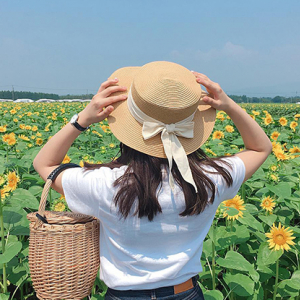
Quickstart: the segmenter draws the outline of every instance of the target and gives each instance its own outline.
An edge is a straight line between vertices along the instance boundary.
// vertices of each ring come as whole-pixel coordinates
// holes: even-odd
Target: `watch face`
[[[70,123],[74,123],[73,124],[77,121],[78,117],[78,114],[76,114],[71,118]]]

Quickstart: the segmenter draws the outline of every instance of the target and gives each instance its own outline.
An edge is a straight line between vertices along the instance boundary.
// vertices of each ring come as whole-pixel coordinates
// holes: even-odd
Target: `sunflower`
[[[16,140],[15,135],[13,132],[9,134],[5,134],[2,138],[3,142],[4,142],[11,146],[16,144]]]
[[[279,122],[281,125],[282,126],[286,126],[288,122],[286,118],[285,117],[281,117],[279,120]]]
[[[55,211],[59,211],[61,212],[66,210],[67,208],[67,204],[65,200],[65,197],[63,196],[62,195],[59,199],[55,200],[52,206],[52,209]]]
[[[109,147],[113,149],[114,147],[115,149],[115,144],[114,143],[110,143],[109,146]]]
[[[213,156],[217,156],[216,153],[214,153],[211,149],[207,148],[204,150],[208,153],[212,154]]]
[[[274,222],[270,232],[264,234],[270,239],[268,240],[269,244],[269,248],[275,248],[272,250],[280,250],[280,249],[288,251],[290,248],[289,244],[290,245],[295,245],[295,244],[292,240],[296,238],[292,236],[293,232],[292,230],[288,230],[289,228],[288,226],[285,230],[285,226],[281,227],[281,223],[279,221],[279,225],[280,226],[276,227]]]
[[[277,160],[280,161],[287,160],[291,158],[291,157],[287,154],[281,149],[279,150],[275,150],[273,151],[275,156],[276,156]]]
[[[234,220],[239,218],[237,217],[243,217],[243,213],[242,210],[245,210],[244,203],[244,202],[239,195],[237,195],[233,198],[222,202],[225,207],[225,210],[223,214],[223,217],[227,217],[230,221],[231,219]],[[232,207],[238,210],[239,211],[238,214],[237,214],[233,216],[229,216],[226,211],[226,210],[230,210],[227,208],[226,207]]]
[[[63,164],[68,163],[71,161],[71,158],[67,155],[66,154],[62,162]]]
[[[0,175],[0,186],[2,186],[5,182],[5,180],[4,176]]]
[[[274,203],[274,199],[269,196],[268,196],[263,199],[261,204],[260,205],[261,207],[267,211],[270,211],[271,212],[275,206],[276,204]]]
[[[262,120],[264,120],[264,124],[266,125],[270,125],[268,124],[272,123],[273,120],[271,115],[266,115],[266,117]]]
[[[280,134],[279,132],[275,131],[271,134],[271,138],[276,141],[278,138]]]
[[[268,179],[271,181],[275,182],[279,182],[279,176],[277,174],[271,173],[272,174],[268,174]]]
[[[2,188],[4,189],[0,189],[0,192],[1,200],[8,196],[9,189],[6,187]]]
[[[273,152],[277,151],[282,150],[281,144],[280,144],[275,141],[273,142],[272,143],[272,148]]]
[[[17,185],[20,180],[18,176],[14,170],[13,172],[9,172],[7,176],[7,183],[8,181],[6,188],[7,186],[8,191],[12,191],[16,189],[17,187]]]
[[[295,129],[298,125],[298,123],[294,121],[293,120],[290,124],[290,128],[295,132]]]
[[[37,132],[38,128],[37,126],[33,126],[31,130],[35,132],[36,130]]]
[[[260,112],[253,110],[252,111],[253,115],[256,116],[260,115]]]
[[[5,126],[0,126],[0,132],[6,132],[7,125],[3,125]]]
[[[17,137],[25,141],[30,141],[30,139],[26,136],[23,134],[21,134]]]
[[[234,132],[234,130],[233,126],[229,125],[228,124],[225,128],[226,131],[230,133]]]
[[[213,139],[219,139],[224,138],[224,133],[221,131],[215,131],[213,134],[212,140]]]
[[[225,120],[224,113],[223,111],[219,111],[216,116],[216,118],[222,121],[224,121]]]
[[[293,146],[293,148],[291,148],[290,147],[289,152],[293,154],[298,153],[300,153],[300,148],[296,146]],[[300,155],[294,155],[294,157],[296,157],[300,156]]]
[[[43,144],[43,139],[39,138],[36,139],[36,144],[40,146],[41,145]]]
[[[31,125],[25,125],[25,129],[27,130],[31,130],[32,126],[31,128]]]
[[[278,169],[277,165],[271,165],[269,169],[274,172]]]
[[[298,118],[300,118],[300,114],[296,114],[294,117],[294,118],[297,122]]]
[[[25,124],[21,124],[20,123],[19,128],[23,130],[24,128],[25,130],[26,126]]]

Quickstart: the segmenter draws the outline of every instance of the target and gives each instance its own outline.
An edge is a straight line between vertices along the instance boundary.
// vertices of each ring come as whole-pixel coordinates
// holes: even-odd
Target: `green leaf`
[[[203,294],[205,298],[205,300],[223,300],[224,298],[223,294],[220,291],[216,290],[208,290],[203,293]]]
[[[285,182],[281,182],[274,186],[269,184],[266,184],[266,187],[278,197],[282,198],[286,198],[291,196],[291,187],[289,183]]]
[[[29,235],[29,222],[27,218],[27,214],[22,208],[18,207],[4,207],[3,212],[4,227],[11,233],[9,234],[18,235]]]
[[[288,297],[286,296],[297,297],[299,294],[299,285],[297,284],[298,282],[293,280],[293,279],[282,280],[278,285],[278,294],[282,297]]]
[[[273,250],[269,249],[269,246],[267,242],[263,243],[262,243],[259,248],[257,258],[257,264],[259,265],[263,265],[267,266],[273,264],[282,256],[283,252],[283,250]]]
[[[266,215],[268,216],[262,215],[258,215],[258,218],[262,220],[263,222],[271,227],[272,227],[273,223],[276,221],[277,217],[276,215]]]
[[[22,247],[22,243],[18,241],[16,242],[12,242],[7,244],[4,253],[0,255],[0,264],[6,263],[8,262],[15,256],[19,253]]]
[[[233,207],[226,207],[226,213],[230,216],[234,216],[238,214],[239,212],[239,210]]]
[[[0,295],[0,300],[9,300],[10,294],[11,293],[4,293],[6,294],[2,293]]]
[[[0,174],[3,174],[5,172],[4,159],[4,158],[1,154],[0,157]]]
[[[233,251],[228,251],[224,259],[220,257],[216,260],[216,263],[222,267],[246,272],[250,272],[249,273],[253,280],[257,282],[259,279],[259,274],[255,271],[254,266],[249,263],[240,253]]]
[[[289,225],[291,220],[293,219],[294,215],[294,214],[290,209],[286,207],[282,207],[278,212],[277,210],[278,219],[281,223],[282,224]]]
[[[11,197],[10,201],[13,206],[30,208],[34,209],[38,209],[39,205],[39,203],[35,196],[33,195],[27,190],[20,188],[19,188],[14,191],[12,196]]]
[[[236,241],[237,237],[237,236],[234,232],[230,232],[230,230],[223,226],[221,226],[216,228],[216,246],[223,248],[229,247],[230,245]]]
[[[249,213],[246,211],[243,212],[243,218],[239,217],[238,221],[243,224],[258,230],[262,232],[264,232],[264,230],[262,224],[255,218]]]
[[[247,276],[242,274],[237,274],[233,275],[228,273],[224,275],[224,280],[229,287],[232,292],[239,296],[245,297],[253,295],[254,286],[254,282]]]

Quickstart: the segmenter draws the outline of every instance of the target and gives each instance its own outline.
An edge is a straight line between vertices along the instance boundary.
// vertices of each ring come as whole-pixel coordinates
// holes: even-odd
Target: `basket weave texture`
[[[48,179],[43,190],[42,197],[39,208],[38,214],[45,218],[48,223],[45,223],[38,218],[35,213],[28,214],[27,218],[31,221],[30,226],[29,251],[29,266],[34,289],[38,298],[43,300],[78,299],[82,299],[90,294],[100,265],[99,244],[99,235],[100,225],[99,220],[91,216],[67,212],[55,212],[45,211],[47,196],[53,180]]]

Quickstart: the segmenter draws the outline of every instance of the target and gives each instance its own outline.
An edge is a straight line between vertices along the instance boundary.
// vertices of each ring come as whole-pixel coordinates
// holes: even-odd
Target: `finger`
[[[116,95],[118,96],[114,96],[108,97],[101,101],[101,105],[105,106],[104,107],[120,101],[123,101],[127,99],[127,95]]]
[[[209,105],[214,106],[214,105],[216,101],[212,98],[208,96],[206,96],[202,98],[203,102],[204,102]]]
[[[197,78],[201,78],[210,79],[204,74],[193,71],[192,72],[195,76]]]
[[[120,92],[124,92],[128,89],[126,88],[128,87],[120,86],[116,85],[118,86],[110,86],[106,88],[106,89],[101,92],[101,95],[106,98],[107,97],[108,97],[113,93]]]
[[[202,77],[198,77],[200,78],[197,78],[197,82],[203,85],[206,89],[214,94],[216,94],[218,95],[222,93],[222,89],[219,84],[214,82],[207,78]]]
[[[110,105],[111,106],[108,106],[102,111],[98,114],[98,116],[104,119],[108,117],[114,109],[114,107]]]
[[[110,79],[102,83],[97,93],[99,93],[106,89],[107,87],[117,83],[118,81],[118,79],[116,78],[114,79]]]

